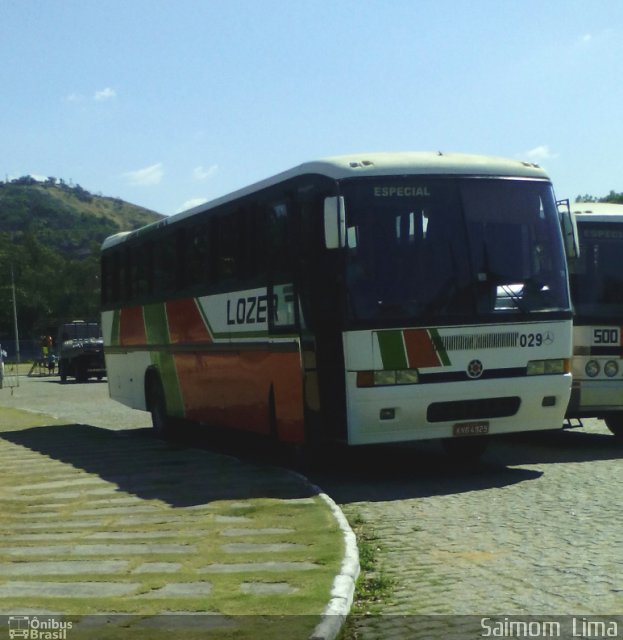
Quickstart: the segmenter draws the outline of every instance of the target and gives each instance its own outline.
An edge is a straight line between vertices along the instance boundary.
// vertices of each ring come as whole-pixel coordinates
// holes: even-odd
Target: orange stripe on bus
[[[184,405],[185,416],[192,420],[219,427],[231,428],[269,435],[271,429],[268,405],[271,385],[275,396],[277,438],[284,442],[303,443],[305,439],[303,404],[303,388],[299,352],[241,351],[240,352],[194,353],[179,353],[174,356]]]
[[[187,298],[168,302],[166,304],[166,308],[169,332],[171,343],[204,343],[211,342],[211,338],[194,298]]]
[[[146,345],[146,337],[143,310],[142,306],[135,306],[121,309],[119,321],[119,344],[123,346],[138,345]]]
[[[429,335],[427,329],[411,329],[404,331],[404,339],[406,348],[408,364],[410,368],[416,368],[435,367],[441,364],[440,360]]]

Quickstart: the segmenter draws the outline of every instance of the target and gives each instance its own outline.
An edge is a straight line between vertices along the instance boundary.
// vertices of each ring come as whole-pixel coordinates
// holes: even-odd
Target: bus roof
[[[147,225],[144,229],[149,227],[158,228],[272,186],[289,179],[305,175],[321,175],[337,180],[368,176],[425,175],[457,175],[511,177],[539,179],[549,179],[547,174],[539,165],[529,162],[489,156],[444,152],[384,152],[356,154],[336,156],[305,163],[211,201]],[[108,248],[141,231],[112,235],[105,240],[102,249]]]
[[[623,221],[623,204],[601,202],[579,203],[571,203],[571,211],[575,214],[576,218],[579,222],[590,220],[596,222],[619,222]]]

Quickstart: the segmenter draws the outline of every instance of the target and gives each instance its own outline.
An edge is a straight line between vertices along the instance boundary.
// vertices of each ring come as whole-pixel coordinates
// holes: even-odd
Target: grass
[[[18,364],[11,362],[5,362],[4,369],[3,388],[8,388],[17,386],[19,383],[17,376],[27,375],[30,371],[32,367],[32,361],[25,361]]]
[[[351,518],[350,523],[357,538],[360,562],[360,576],[357,583],[352,611],[352,615],[367,615],[380,613],[384,603],[388,601],[393,591],[394,581],[389,577],[385,573],[379,559],[379,553],[381,549],[381,543],[375,532],[367,523],[360,513],[356,513]]]
[[[311,632],[329,599],[333,578],[338,573],[343,553],[343,537],[327,505],[317,496],[311,496],[306,486],[283,470],[241,464],[236,459],[206,451],[175,446],[128,432],[121,433],[71,424],[40,414],[0,406],[0,482],[4,488],[0,503],[3,516],[0,526],[0,567],[33,562],[73,560],[121,560],[125,565],[111,573],[41,575],[37,570],[18,577],[0,573],[0,589],[8,582],[88,582],[139,583],[137,591],[126,597],[70,597],[19,596],[3,597],[2,609],[59,611],[77,618],[94,614],[133,614],[123,624],[133,624],[132,637],[142,637],[135,626],[143,619],[166,612],[211,613],[233,619],[215,637],[245,638],[244,627],[252,638],[296,637],[295,628]],[[258,563],[269,561],[314,563],[314,570],[230,573],[204,573],[202,569],[213,564]],[[171,583],[210,583],[210,594],[200,597],[149,598],[149,594]],[[143,545],[130,552],[122,547],[110,546],[104,555],[80,555],[90,545],[122,545],[189,544],[189,549],[180,555],[171,547],[154,555]],[[241,583],[286,584],[295,592],[287,594],[243,594]],[[228,551],[228,544],[292,544],[277,553],[250,547]],[[179,564],[174,572],[146,573],[135,571],[151,562]],[[117,624],[98,631],[98,639],[122,637]],[[147,626],[144,637],[158,638],[157,630]],[[42,554],[23,555],[29,547],[40,549]],[[182,636],[193,639],[193,630],[184,630]],[[193,626],[203,621],[203,616],[193,616]],[[54,550],[55,546],[68,551],[65,555]],[[80,637],[79,626],[70,637]],[[196,637],[206,637],[203,628]],[[284,630],[275,633],[276,623]]]

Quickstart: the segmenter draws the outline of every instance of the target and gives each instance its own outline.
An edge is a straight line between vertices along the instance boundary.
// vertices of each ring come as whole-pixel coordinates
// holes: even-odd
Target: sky
[[[115,197],[169,215],[307,162],[334,155],[380,151],[451,151],[500,156],[537,162],[548,171],[559,199],[585,194],[601,197],[623,188],[623,1],[617,0],[0,0],[0,180],[28,175],[58,178],[104,196]]]

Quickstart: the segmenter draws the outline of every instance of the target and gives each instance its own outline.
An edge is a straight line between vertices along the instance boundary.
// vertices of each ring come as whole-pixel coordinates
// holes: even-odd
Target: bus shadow
[[[526,432],[504,435],[497,438],[488,459],[509,465],[526,464],[547,464],[588,462],[602,460],[618,460],[623,458],[623,442],[608,432],[592,432],[581,429],[560,429],[550,431]]]
[[[461,463],[446,455],[437,443],[417,443],[405,445],[388,445],[349,450],[339,463],[308,470],[307,477],[327,491],[339,504],[363,501],[386,501],[446,495],[504,487],[540,478],[548,469],[523,468],[519,465],[541,465],[586,462],[597,460],[617,460],[623,458],[623,445],[612,436],[605,433],[557,430],[544,432],[521,433],[492,438],[487,452],[477,461]]]
[[[163,441],[152,437],[149,429],[114,431],[82,424],[69,424],[37,427],[0,433],[0,438],[99,477],[103,480],[114,484],[121,491],[133,494],[144,499],[158,499],[173,507],[186,507],[222,500],[239,500],[255,498],[293,499],[313,496],[317,491],[302,478],[287,470],[243,461],[222,453],[199,448],[191,448],[184,443]],[[42,475],[41,483],[45,485],[48,479]],[[32,475],[36,474],[36,467],[31,465]]]
[[[318,490],[305,481],[305,477],[339,503],[388,501],[456,494],[502,487],[538,479],[547,471],[520,466],[623,458],[623,445],[609,434],[561,430],[500,436],[492,439],[489,449],[479,461],[461,463],[445,454],[438,442],[370,446],[351,448],[325,448],[315,452],[311,460],[300,457],[293,448],[276,447],[271,441],[246,434],[208,430],[195,427],[179,427],[173,440],[165,441],[153,437],[150,429],[114,431],[82,424],[38,427],[0,433],[2,438],[90,473],[116,485],[119,490],[147,499],[158,499],[174,507],[192,506],[218,500],[231,500],[263,497],[288,499],[313,496]]]
[[[444,494],[453,494],[504,486],[538,478],[543,473],[533,470],[500,468],[485,462],[458,463],[443,452],[438,442],[422,442],[415,444],[368,446],[358,447],[323,447],[308,456],[291,447],[277,447],[268,440],[229,432],[203,431],[191,428],[179,436],[196,446],[234,456],[249,464],[265,465],[286,468],[304,476],[339,503],[366,501],[385,501],[409,499]]]
[[[446,454],[439,441],[433,441],[353,447],[323,447],[306,457],[294,448],[278,447],[270,440],[245,434],[188,426],[176,433],[179,440],[190,446],[199,447],[233,456],[249,464],[285,467],[303,475],[339,503],[401,500],[500,488],[540,478],[545,473],[542,469],[523,468],[519,465],[547,464],[623,458],[623,449],[614,437],[605,433],[590,433],[573,430],[518,433],[491,438],[489,448],[480,460],[460,461]]]
[[[348,452],[341,464],[308,470],[307,475],[311,481],[319,485],[338,503],[395,501],[400,500],[457,494],[503,487],[537,479],[543,474],[539,470],[517,469],[491,464],[485,461],[458,462],[433,446],[423,444],[419,446],[379,446]]]

